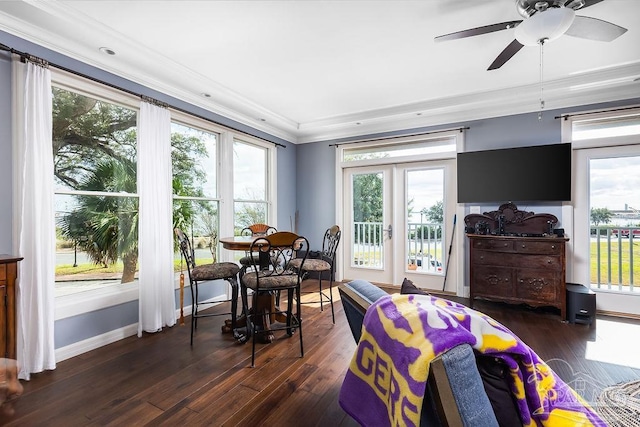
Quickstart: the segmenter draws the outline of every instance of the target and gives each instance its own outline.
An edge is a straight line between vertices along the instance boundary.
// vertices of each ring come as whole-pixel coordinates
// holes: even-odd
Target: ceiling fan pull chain
[[[540,110],[538,116],[538,118],[541,122],[542,118],[542,112],[544,108],[544,90],[543,86],[544,78],[544,62],[543,57],[544,39],[540,39],[539,42],[540,49],[539,50],[540,60],[539,58],[540,70],[540,100],[539,98],[540,104]]]

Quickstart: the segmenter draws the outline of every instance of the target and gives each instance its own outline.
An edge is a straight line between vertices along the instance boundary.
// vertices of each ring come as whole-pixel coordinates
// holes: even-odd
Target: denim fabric
[[[476,362],[473,350],[467,343],[455,347],[442,355],[442,360],[447,372],[447,376],[457,404],[464,427],[498,427],[498,423],[489,400],[485,392],[482,381],[476,366]]]
[[[363,298],[369,302],[372,303],[389,294],[366,280],[354,280],[345,285],[359,294]],[[343,298],[342,301],[344,309],[348,322],[356,343],[360,341],[364,313],[352,305],[348,300]]]

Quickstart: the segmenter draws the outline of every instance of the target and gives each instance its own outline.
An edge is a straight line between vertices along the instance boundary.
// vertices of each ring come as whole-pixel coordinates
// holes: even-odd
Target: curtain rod
[[[435,134],[440,133],[445,133],[458,130],[456,131],[462,132],[471,128],[467,127],[461,127],[459,128],[445,129],[426,132],[422,132],[411,134],[399,135],[388,137],[381,137],[369,139],[364,139],[334,144],[330,144],[329,147],[336,146],[334,147],[339,147],[340,145],[353,144],[364,142],[369,142],[383,140],[389,140],[402,138],[414,136],[418,136]]]
[[[559,116],[555,116],[555,119],[559,119],[561,118],[566,121],[569,117],[583,116],[602,113],[607,112],[613,112],[630,110],[640,108],[637,106],[633,106],[629,107],[625,107],[608,109],[578,113],[570,114],[564,114]]]
[[[144,101],[157,105],[172,109],[229,129],[246,134],[247,133],[239,129],[218,122],[214,120],[178,107],[168,104],[145,95],[140,94],[133,91],[76,71],[68,68],[64,66],[46,61],[50,66],[72,74],[126,93],[140,98]],[[22,52],[0,43],[0,49],[20,56],[21,58],[26,59],[32,58],[36,60],[45,61],[40,58],[36,57],[25,52]],[[280,147],[287,148],[285,145],[275,142],[259,136],[248,134],[249,135]]]

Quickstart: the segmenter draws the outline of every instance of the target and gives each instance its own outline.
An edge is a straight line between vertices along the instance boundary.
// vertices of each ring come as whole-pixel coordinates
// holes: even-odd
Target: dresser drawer
[[[539,302],[547,302],[551,303],[556,302],[560,285],[559,275],[552,272],[545,271],[538,269],[521,269],[516,272],[516,293],[517,297],[522,299]]]
[[[513,295],[513,269],[490,267],[485,267],[477,266],[474,270],[473,294],[479,296],[492,296],[497,295],[509,297]]]
[[[7,277],[6,268],[6,264],[0,264],[0,281],[6,281]]]
[[[564,247],[565,246],[557,242],[527,241],[525,240],[520,240],[515,242],[515,251],[519,253],[536,254],[547,254],[551,255],[560,254]]]
[[[510,240],[483,239],[482,239],[473,240],[473,248],[480,250],[489,250],[504,251],[509,252],[513,251],[513,245],[514,241]]]

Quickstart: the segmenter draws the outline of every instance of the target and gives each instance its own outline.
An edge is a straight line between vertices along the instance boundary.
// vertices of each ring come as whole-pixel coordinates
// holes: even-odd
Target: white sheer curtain
[[[19,276],[17,290],[17,355],[19,366],[19,378],[29,380],[31,374],[55,368],[54,325],[55,239],[53,188],[52,109],[52,95],[50,71],[43,66],[29,61],[22,63],[15,56],[13,61],[12,84],[14,138],[13,149],[13,187],[14,227],[13,244],[15,253],[25,258],[18,264]]]
[[[175,293],[173,263],[172,196],[171,145],[170,140],[171,129],[170,112],[165,108],[160,107],[142,101],[138,122],[138,181],[139,207],[139,260],[140,264],[139,279],[139,312],[138,337],[144,332],[157,332],[165,326],[173,326],[176,322]]]

